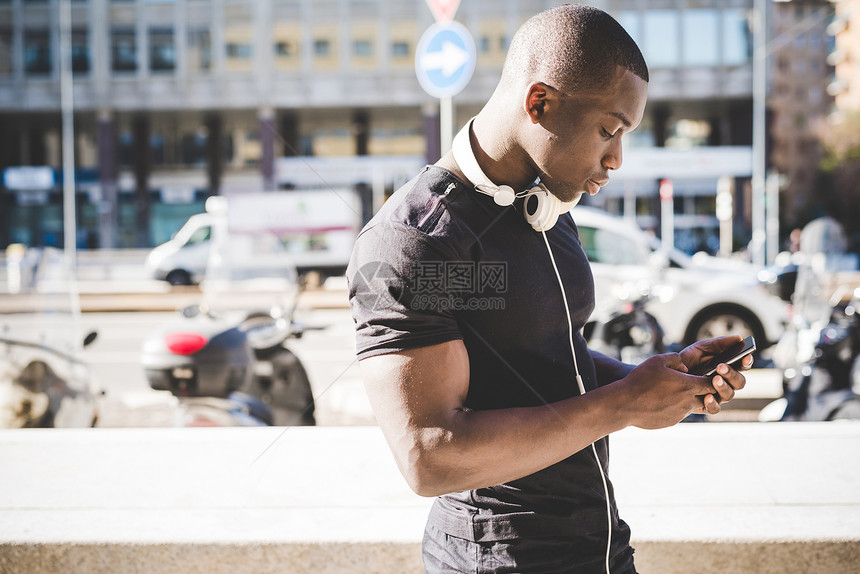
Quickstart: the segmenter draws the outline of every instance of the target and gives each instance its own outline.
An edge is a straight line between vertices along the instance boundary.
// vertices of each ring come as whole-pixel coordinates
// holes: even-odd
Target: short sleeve
[[[445,299],[444,284],[441,274],[446,262],[456,258],[451,250],[445,248],[438,238],[427,236],[416,229],[403,224],[387,222],[366,228],[357,238],[347,273],[350,306],[356,326],[356,351],[359,359],[377,355],[438,344],[462,338],[458,324],[451,311],[444,304]]]

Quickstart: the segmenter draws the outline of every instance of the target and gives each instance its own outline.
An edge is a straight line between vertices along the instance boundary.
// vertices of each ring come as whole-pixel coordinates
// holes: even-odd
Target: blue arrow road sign
[[[466,28],[456,21],[434,23],[424,32],[417,46],[415,64],[418,81],[424,90],[430,95],[441,99],[454,96],[467,85],[474,71],[476,60],[476,50],[474,40]]]

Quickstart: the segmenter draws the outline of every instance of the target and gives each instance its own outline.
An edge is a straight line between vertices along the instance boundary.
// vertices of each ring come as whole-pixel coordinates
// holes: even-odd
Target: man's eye
[[[603,136],[609,139],[611,139],[615,137],[615,134],[609,133],[605,128],[601,128],[601,129]]]

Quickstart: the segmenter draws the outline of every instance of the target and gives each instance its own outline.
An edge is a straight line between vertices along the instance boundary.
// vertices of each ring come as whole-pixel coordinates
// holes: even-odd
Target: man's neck
[[[527,155],[516,140],[511,119],[495,116],[486,109],[474,119],[472,126],[471,141],[473,153],[482,170],[495,185],[508,185],[517,190],[527,189],[536,180],[537,174],[528,159]]]

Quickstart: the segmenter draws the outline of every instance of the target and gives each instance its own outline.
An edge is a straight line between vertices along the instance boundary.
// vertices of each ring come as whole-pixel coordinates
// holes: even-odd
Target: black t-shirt
[[[482,410],[543,405],[578,395],[561,291],[543,237],[523,219],[521,200],[502,208],[445,169],[429,165],[414,179],[397,191],[359,234],[347,273],[351,308],[357,330],[357,355],[362,358],[462,339],[469,355],[470,379],[465,408]],[[539,472],[505,484],[442,496],[435,503],[428,523],[451,535],[478,542],[508,540],[524,536],[553,537],[575,540],[584,563],[598,562],[605,551],[607,522],[603,483],[590,447]],[[566,288],[578,365],[587,391],[597,387],[594,365],[580,331],[594,308],[593,278],[572,219],[564,214],[546,234]],[[613,499],[613,554],[627,550],[629,542],[628,526],[618,519]],[[605,470],[608,466],[608,440],[603,438],[595,444]]]

